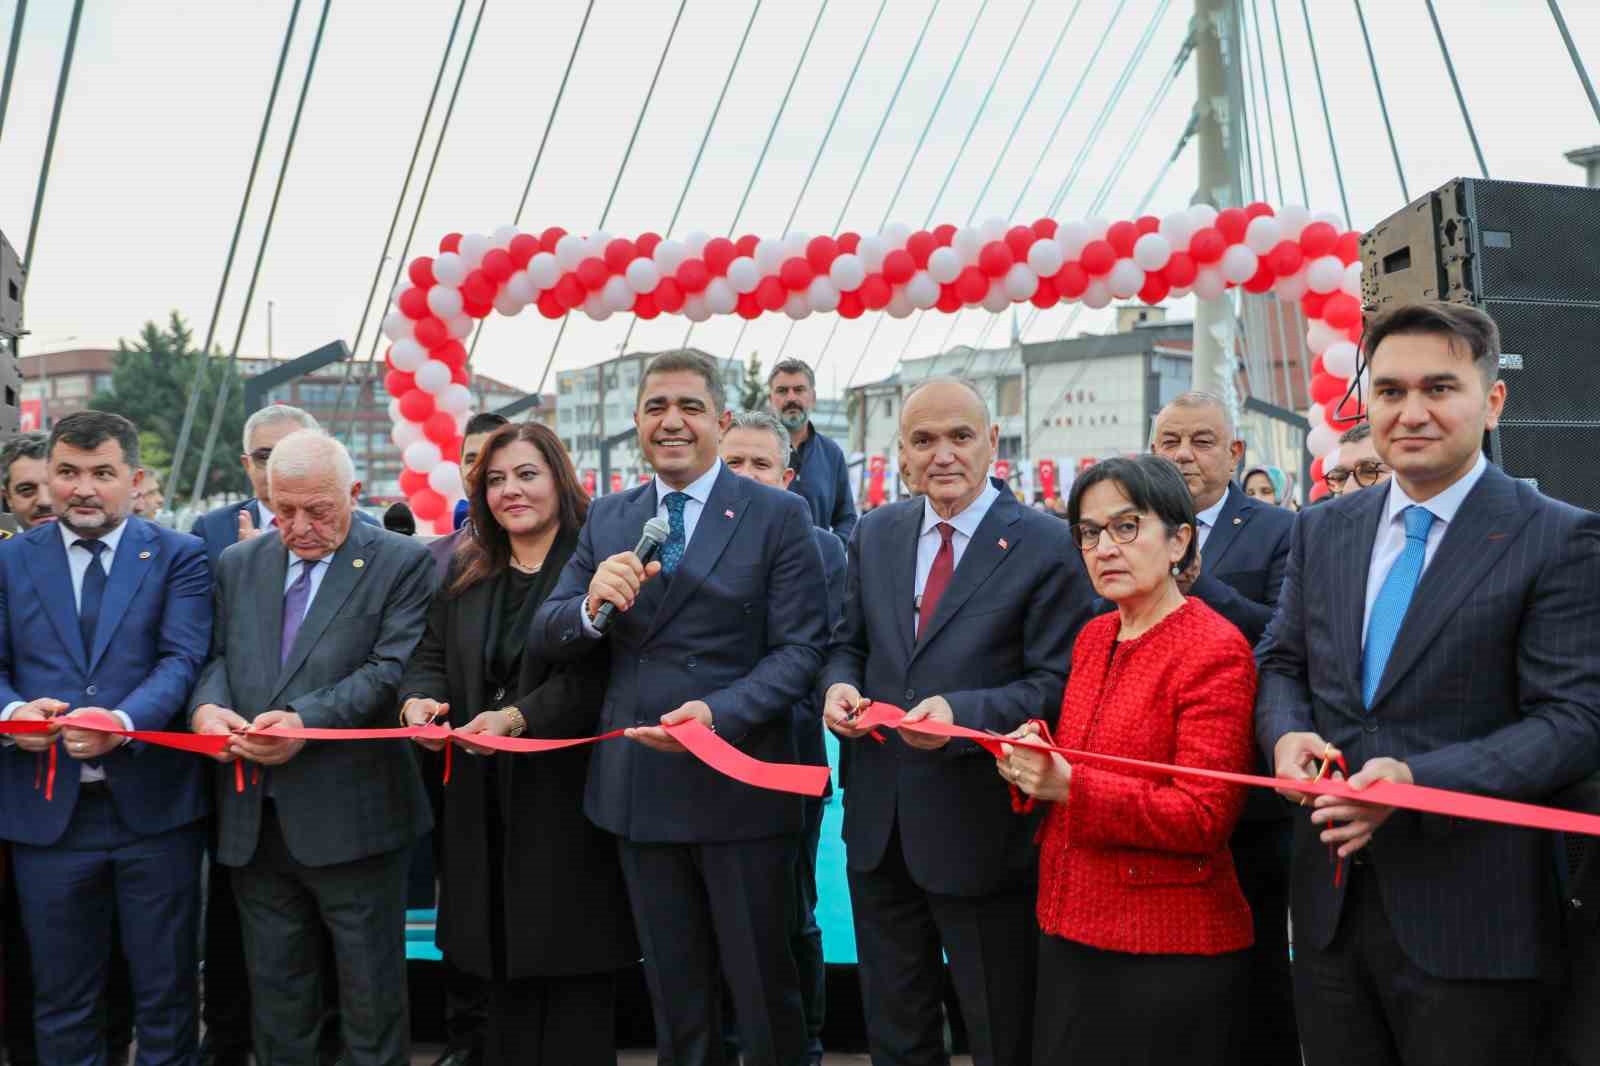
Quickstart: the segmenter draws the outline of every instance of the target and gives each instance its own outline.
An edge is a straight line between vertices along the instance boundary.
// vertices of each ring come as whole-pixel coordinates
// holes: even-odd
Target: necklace
[[[510,565],[519,572],[530,575],[538,573],[542,568],[542,560],[539,564],[525,565],[513,556],[510,561]]]

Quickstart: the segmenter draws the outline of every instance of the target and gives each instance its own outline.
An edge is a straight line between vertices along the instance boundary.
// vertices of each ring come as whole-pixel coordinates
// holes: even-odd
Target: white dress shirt
[[[951,538],[952,552],[952,571],[958,566],[967,547],[987,513],[1001,493],[986,477],[983,490],[967,507],[949,519],[941,518],[933,509],[930,502],[924,496],[924,511],[921,530],[917,543],[917,556],[914,582],[913,625],[915,634],[924,589],[943,538],[936,528],[942,522],[947,522],[955,529]]]
[[[1363,647],[1374,604],[1388,573],[1403,551],[1406,541],[1402,511],[1413,505],[1421,506],[1435,516],[1426,538],[1423,573],[1432,560],[1449,524],[1453,521],[1464,500],[1481,478],[1487,466],[1486,459],[1480,454],[1473,468],[1453,485],[1424,503],[1418,504],[1407,495],[1395,478],[1388,482],[1389,492],[1384,518],[1374,543],[1367,577],[1363,629]]]
[[[1228,499],[1229,492],[1225,491],[1221,498],[1212,506],[1198,512],[1196,516],[1198,525],[1197,534],[1199,551],[1203,551],[1211,531],[1220,517],[1222,511]]]
[[[310,588],[306,604],[306,612],[308,613],[323,580],[331,566],[331,554],[313,562],[308,563],[290,552],[284,586],[285,595],[300,575],[303,567],[308,565],[312,568],[310,578]]]
[[[256,505],[261,517],[259,523],[256,528],[259,530],[266,530],[272,527],[275,521],[275,515],[267,505],[257,498]],[[244,508],[244,512],[248,512],[248,508]]]

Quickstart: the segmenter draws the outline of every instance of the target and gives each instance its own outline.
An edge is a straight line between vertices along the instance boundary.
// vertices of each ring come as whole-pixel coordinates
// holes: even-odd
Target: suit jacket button
[[[1379,726],[1377,722],[1369,718],[1364,724],[1363,729],[1370,734],[1378,732]]]
[[[686,667],[693,670],[696,666],[696,657],[690,656],[686,661]]]
[[[908,706],[914,702],[916,698],[915,690],[911,689],[907,689],[904,695],[904,699]]]
[[[96,684],[90,683],[85,690],[86,695],[93,696],[97,694],[98,689]]]

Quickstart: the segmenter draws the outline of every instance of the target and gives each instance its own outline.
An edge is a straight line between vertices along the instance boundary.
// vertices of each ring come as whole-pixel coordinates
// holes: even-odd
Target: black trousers
[[[1189,1066],[1235,1066],[1232,1047],[1250,964],[1248,951],[1216,955],[1143,955],[1101,950],[1041,932],[1039,936],[1037,1020],[1033,1056],[1037,1066],[1089,1063],[1099,1066],[1169,1066],[1177,1061]],[[1277,1066],[1295,1066],[1298,1057],[1280,1062]],[[1340,1062],[1360,1062],[1353,1057]]]
[[[1028,1066],[1030,1055],[1037,928],[1033,914],[1036,887],[1028,883],[990,896],[967,898],[928,893],[914,883],[906,867],[897,827],[892,833],[881,865],[873,871],[848,870],[868,1039],[873,1066],[943,1066],[947,1063],[942,1012],[944,961],[946,955],[968,1034],[975,1066]]]
[[[821,932],[815,914],[818,897],[816,868],[825,799],[807,798],[805,802],[805,824],[795,863],[795,910],[791,927],[790,944],[798,975],[806,1025],[808,1059],[819,1063],[823,1054],[822,1032],[825,1024],[826,972]]]
[[[615,1066],[615,974],[609,973],[545,978],[528,978],[483,983],[487,996],[487,1028],[484,1039],[485,1066]]]
[[[204,990],[202,1013],[204,1028],[203,1046],[221,1061],[243,1063],[252,1046],[250,991],[239,912],[232,890],[232,879],[236,871],[212,861],[208,868],[207,900],[204,933]]]
[[[795,837],[785,836],[766,839],[697,844],[648,844],[619,840],[619,854],[637,929],[654,1010],[659,1062],[666,1066],[723,1066],[727,1062],[722,1038],[721,999],[724,975],[731,992],[737,1018],[743,1066],[804,1066],[806,1031],[799,985],[789,943]]]
[[[257,851],[248,864],[230,872],[240,915],[251,985],[256,1066],[316,1066],[324,1012],[324,942],[331,939],[338,979],[344,1061],[353,1066],[406,1066],[409,1054],[409,1016],[405,951],[406,874],[410,850],[404,849],[328,867],[304,867],[290,855],[271,801],[264,805]]]
[[[1339,927],[1332,942],[1324,951],[1297,943],[1294,973],[1296,1007],[1307,1066],[1333,1066],[1359,1062],[1366,1066],[1495,1066],[1536,1062],[1550,988],[1537,980],[1448,980],[1425,973],[1411,961],[1396,941],[1371,864],[1346,865],[1350,879]]]
[[[1293,843],[1293,822],[1287,819],[1240,822],[1232,837],[1231,849],[1240,886],[1252,911],[1255,942],[1249,953],[1249,974],[1245,993],[1251,1021],[1247,1031],[1242,1030],[1233,1061],[1243,1066],[1279,1066],[1299,1063],[1299,1037],[1295,1023],[1293,984],[1288,939],[1289,875]]]

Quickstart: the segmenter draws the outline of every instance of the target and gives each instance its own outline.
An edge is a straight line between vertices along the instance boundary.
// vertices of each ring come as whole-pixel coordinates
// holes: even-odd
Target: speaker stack
[[[1423,197],[1372,228],[1363,238],[1363,302],[1368,315],[1399,303],[1434,300],[1471,304],[1494,318],[1502,336],[1501,377],[1507,382],[1508,398],[1497,430],[1487,436],[1484,447],[1492,462],[1550,496],[1590,510],[1600,510],[1600,188],[1458,178]]]
[[[24,271],[18,255],[4,235],[0,233],[0,443],[18,432],[20,422],[21,380],[17,356],[17,339],[23,332],[22,302],[24,289]]]

